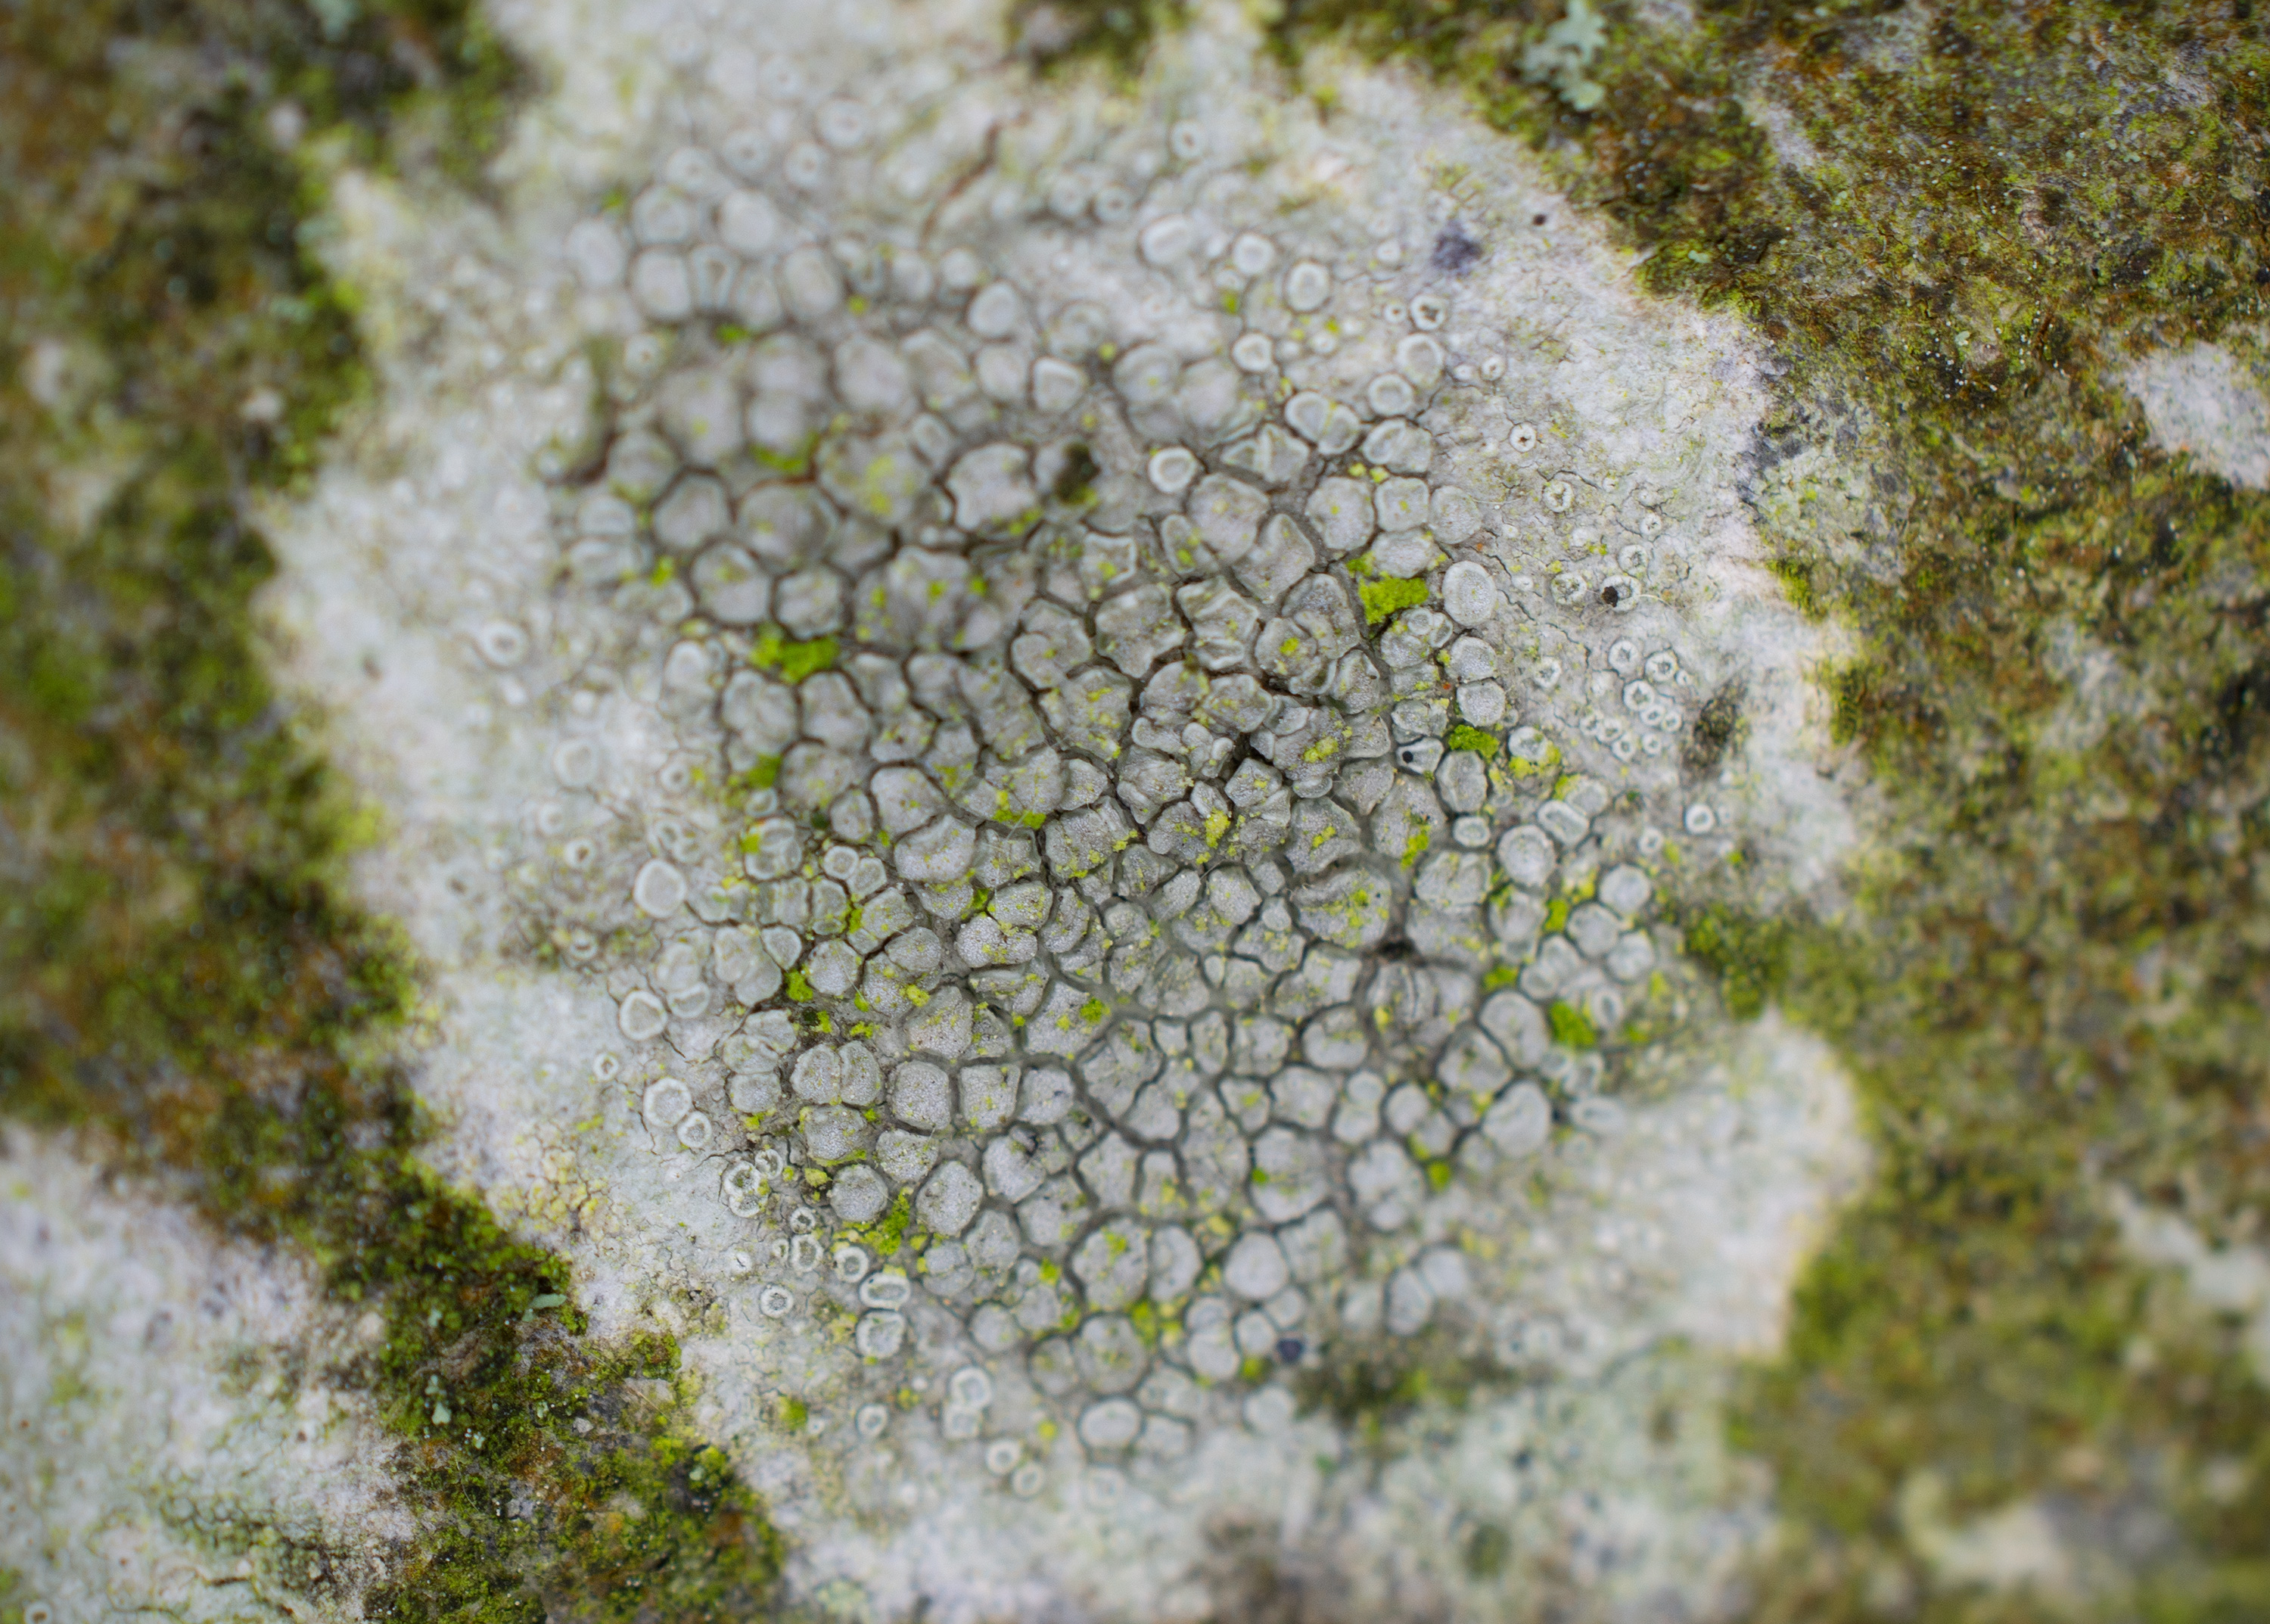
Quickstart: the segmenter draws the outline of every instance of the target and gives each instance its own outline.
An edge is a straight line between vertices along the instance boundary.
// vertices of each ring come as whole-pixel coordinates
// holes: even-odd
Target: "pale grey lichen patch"
[[[1317,1565],[1380,1578],[1387,1609],[1520,1617],[1542,1591],[1461,1579],[1463,1526],[1518,1522],[1535,1487],[1485,1464],[1508,1426],[1550,1457],[1563,1540],[1599,1555],[1587,1605],[1606,1614],[1673,1589],[1708,1613],[1765,1512],[1757,1487],[1708,1446],[1652,1474],[1624,1387],[1675,1386],[1707,1413],[1732,1359],[1774,1346],[1790,1277],[1857,1165],[1850,1098],[1825,1054],[1769,1023],[1740,1040],[1683,1003],[1665,908],[1682,876],[1743,851],[1760,895],[1821,888],[1853,836],[1803,676],[1831,645],[1780,599],[1742,500],[1762,392],[1756,342],[1735,322],[1646,302],[1594,226],[1569,219],[1531,161],[1408,79],[1340,62],[1331,122],[1284,94],[1244,20],[1213,16],[1169,46],[1137,92],[1035,81],[1002,52],[991,10],[504,11],[560,87],[523,128],[493,214],[341,175],[335,266],[365,292],[386,394],[308,499],[271,516],[287,567],[270,597],[294,679],[338,719],[338,752],[392,820],[361,877],[434,971],[419,1089],[442,1118],[441,1168],[572,1256],[596,1329],[657,1322],[684,1340],[701,1427],[731,1449],[790,1542],[793,1593],[882,1615],[1187,1617],[1220,1612],[1220,1540],[1259,1516]],[[1352,1361],[1446,1358],[1481,1374],[1454,1449],[1397,1447],[1384,1499],[1356,1468],[1362,1424],[1294,1399]],[[1702,701],[1733,685],[1749,694],[1747,745],[1699,776],[1681,747]],[[1524,1533],[1513,1561],[1532,1578],[1559,1557]],[[1474,252],[1444,272],[1430,248],[1453,226]]]
[[[2088,1578],[2118,1583],[2118,1572],[2060,1531],[2051,1507],[2039,1499],[2024,1499],[1959,1522],[1951,1515],[1949,1487],[1937,1472],[1918,1471],[1902,1485],[1897,1504],[1902,1531],[1928,1568],[1933,1581],[1940,1587],[2023,1593],[2068,1609],[2081,1600]],[[1895,1603],[1904,1598],[1903,1591],[1887,1597]]]
[[[2180,1270],[2192,1297],[2204,1309],[2237,1317],[2244,1325],[2244,1345],[2259,1377],[2270,1383],[2270,1253],[2259,1244],[2244,1242],[2217,1247],[2177,1213],[2149,1205],[2127,1190],[2115,1187],[2105,1197],[2128,1254],[2147,1266]]]
[[[2112,728],[2138,723],[2155,708],[2148,683],[2114,650],[2089,636],[2072,621],[2061,619],[2045,627],[2042,641],[2044,665],[2067,686],[2068,692],[2043,721],[2038,736],[2042,748],[2077,757],[2097,743]],[[2101,792],[2106,800],[2117,800],[2118,793],[2107,784]]]
[[[1719,1055],[1667,1057],[1661,1062],[1678,1091],[1617,1121],[1595,1116],[1553,1198],[1561,1223],[1541,1225],[1507,1242],[1506,1264],[1521,1280],[1522,1313],[1559,1326],[1564,1358],[1592,1371],[1664,1335],[1747,1356],[1765,1356],[1780,1346],[1787,1308],[1786,1258],[1811,1251],[1834,1201],[1857,1191],[1866,1164],[1851,1101],[1827,1044],[1769,1012]]]
[[[2152,354],[2132,367],[2124,382],[2142,403],[2155,443],[2169,452],[2191,454],[2200,463],[2236,484],[2257,489],[2270,487],[2270,404],[2259,378],[2224,345],[2201,343]]]
[[[1741,96],[1742,111],[1764,132],[1776,157],[1787,166],[1810,173],[1821,163],[1821,155],[1790,110],[1772,97],[1770,85],[1762,85]]]
[[[358,1597],[417,1531],[386,1471],[389,1436],[345,1373],[383,1333],[375,1315],[360,1321],[328,1303],[303,1265],[283,1255],[217,1240],[198,1214],[83,1161],[69,1141],[11,1127],[0,1134],[0,1566],[21,1576],[11,1606],[44,1603],[58,1620],[156,1612],[183,1621],[356,1617]]]

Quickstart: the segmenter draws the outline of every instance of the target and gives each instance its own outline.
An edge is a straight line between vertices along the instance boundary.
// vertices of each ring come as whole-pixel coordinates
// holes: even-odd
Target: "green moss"
[[[1424,604],[1429,593],[1424,580],[1383,577],[1361,582],[1358,590],[1368,625],[1377,626],[1395,613]]]
[[[375,1617],[539,1616],[560,1597],[609,1617],[711,1616],[761,1601],[779,1555],[753,1499],[692,1441],[679,1402],[635,1399],[631,1382],[675,1374],[673,1345],[584,1341],[565,1260],[505,1233],[480,1203],[441,1183],[416,1154],[427,1128],[404,1077],[361,1056],[386,1051],[417,1000],[418,970],[399,935],[347,901],[343,866],[367,828],[264,673],[250,604],[274,560],[244,516],[256,491],[299,486],[332,424],[365,388],[352,299],[300,246],[318,197],[267,132],[282,101],[372,162],[424,149],[471,179],[521,78],[473,12],[451,0],[371,5],[321,21],[300,5],[63,6],[37,0],[0,15],[10,93],[0,100],[0,817],[10,872],[0,888],[0,1109],[20,1120],[101,1123],[124,1161],[160,1167],[230,1232],[303,1251],[335,1297],[375,1309],[384,1335],[344,1377],[364,1382],[404,1444],[397,1479],[433,1532],[381,1583]],[[22,357],[35,345],[66,360],[37,396]],[[93,476],[96,500],[75,509],[51,497]],[[608,1504],[620,1494],[648,1509],[634,1528]],[[533,1520],[505,1516],[516,1497],[540,1508]]]
[[[1728,1012],[1738,1020],[1754,1020],[1781,991],[1790,971],[1790,927],[1784,921],[1749,914],[1729,905],[1713,904],[1696,912],[1684,925],[1683,947],[1687,954],[1719,976],[1721,994]]]
[[[508,1413],[542,1413],[551,1424],[485,1434],[480,1390],[453,1382],[446,1411],[461,1448],[436,1452],[427,1482],[455,1512],[455,1521],[422,1546],[367,1601],[374,1616],[402,1619],[540,1618],[545,1605],[572,1596],[581,1612],[612,1620],[727,1617],[760,1604],[780,1567],[779,1541],[723,1452],[698,1439],[675,1402],[657,1411],[626,1390],[624,1383],[670,1374],[678,1358],[667,1339],[651,1338],[594,1361],[564,1339],[525,1349],[509,1373]],[[521,1494],[534,1502],[533,1516],[508,1516],[503,1500]]]
[[[809,676],[833,667],[840,651],[837,639],[827,635],[803,641],[788,641],[778,627],[768,626],[760,629],[749,654],[750,662],[759,669],[774,671],[793,686]]]
[[[1879,691],[1880,671],[1866,661],[1859,661],[1836,666],[1825,674],[1824,683],[1830,703],[1829,729],[1831,743],[1841,745],[1851,743],[1871,730],[1872,714],[1886,696]]]
[[[1028,54],[1050,68],[1084,63],[1099,63],[1122,78],[1131,78],[1143,63],[1156,36],[1183,25],[1188,12],[1184,0],[1021,0],[1013,15],[1019,42]]]
[[[1567,1002],[1556,1000],[1547,1008],[1547,1021],[1554,1042],[1565,1047],[1582,1049],[1596,1047],[1599,1042],[1599,1033],[1592,1022],[1581,1008]]]
[[[1781,583],[1784,594],[1792,604],[1810,619],[1819,619],[1824,612],[1824,607],[1813,586],[1814,569],[1810,564],[1794,559],[1782,558],[1768,560],[1767,567]]]
[[[1462,723],[1452,726],[1444,739],[1446,752],[1471,751],[1481,756],[1485,761],[1494,759],[1501,748],[1501,742],[1495,736],[1468,724]]]

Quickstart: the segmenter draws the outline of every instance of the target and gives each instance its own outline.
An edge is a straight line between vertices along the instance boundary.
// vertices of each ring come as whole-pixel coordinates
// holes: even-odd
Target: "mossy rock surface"
[[[2156,448],[2125,380],[2145,351],[2205,340],[2259,363],[2270,204],[2270,55],[2251,8],[1707,5],[1677,32],[1611,4],[1586,33],[1560,6],[1290,2],[1275,26],[1287,70],[1327,97],[1330,45],[1402,58],[1451,81],[1624,233],[1659,296],[1741,309],[1786,362],[1750,493],[1792,603],[1852,633],[1852,657],[1818,676],[1831,730],[1879,799],[1881,841],[1836,917],[1761,909],[1735,886],[1692,900],[1684,940],[1739,1020],[1777,1005],[1830,1038],[1864,1085],[1880,1166],[1799,1289],[1788,1349],[1738,1400],[1735,1442],[1772,1464],[1796,1539],[1754,1578],[1759,1619],[2061,1617],[2065,1601],[1929,1585],[1937,1528],[2023,1501],[2053,1503],[2086,1531],[2151,1520],[2118,1591],[2069,1605],[2111,1616],[2237,1620],[2270,1606],[2270,1413],[2236,1316],[2203,1312],[2125,1250],[2103,1196],[2112,1184],[2177,1210],[2215,1245],[2259,1241],[2270,760],[2266,499]],[[470,183],[521,79],[477,16],[438,6],[368,11],[338,26],[294,8],[26,7],[0,25],[12,209],[0,228],[8,366],[1,392],[0,870],[0,1097],[16,1117],[107,1132],[126,1159],[178,1170],[219,1222],[308,1248],[341,1295],[382,1305],[389,1335],[369,1376],[449,1528],[372,1598],[387,1617],[750,1614],[781,1561],[761,1508],[671,1401],[642,1406],[625,1384],[672,1375],[675,1346],[589,1343],[564,1267],[422,1169],[418,1108],[402,1079],[356,1058],[416,1013],[419,970],[398,938],[344,899],[357,817],[265,674],[248,604],[272,567],[247,496],[305,478],[362,381],[353,305],[300,241],[323,204],[278,135],[446,155]],[[1172,9],[1077,4],[1025,12],[1027,48],[1070,72],[1087,49],[1131,74]],[[1315,1398],[1349,1414],[1396,1413],[1465,1380],[1419,1360],[1354,1367]],[[1741,695],[1706,701],[1687,746],[1697,777],[1742,746]],[[2078,673],[2109,669],[2134,703],[2076,715]],[[783,675],[826,670],[835,646],[775,641]],[[1384,581],[1362,590],[1381,617],[1421,601]],[[1477,1574],[1507,1560],[1487,1527],[1468,1546]],[[429,1382],[448,1365],[450,1422],[436,1423]],[[516,1495],[550,1508],[535,1520],[494,1510]]]

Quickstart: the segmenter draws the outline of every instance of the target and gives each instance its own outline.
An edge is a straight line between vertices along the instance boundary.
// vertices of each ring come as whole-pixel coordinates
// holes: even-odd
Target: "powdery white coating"
[[[2202,465],[2234,483],[2257,489],[2270,487],[2270,404],[2259,378],[2227,347],[2200,343],[2146,356],[2131,368],[2124,382],[2142,403],[2155,442],[2170,453],[2188,452]]]
[[[436,969],[441,1025],[418,1085],[448,1124],[442,1169],[573,1257],[597,1330],[660,1321],[701,1379],[698,1422],[732,1450],[788,1536],[797,1598],[887,1617],[1198,1617],[1235,1604],[1207,1575],[1217,1531],[1254,1519],[1391,1613],[1516,1617],[1533,1586],[1467,1587],[1459,1521],[1517,1515],[1484,1442],[1516,1412],[1540,1438],[1602,1370],[1710,1398],[1720,1354],[1770,1347],[1790,1274],[1851,1167],[1850,1106],[1824,1055],[1780,1034],[1619,1056],[1612,1099],[1591,1058],[1553,1045],[1540,1006],[1480,982],[1501,963],[1614,1039],[1658,959],[1651,913],[1547,931],[1546,901],[1621,864],[1710,863],[1740,840],[1815,885],[1850,835],[1838,790],[1814,773],[1801,672],[1821,646],[1764,575],[1734,486],[1762,399],[1752,342],[1733,323],[1645,302],[1592,227],[1570,225],[1524,155],[1398,76],[1341,67],[1331,130],[1283,95],[1245,23],[1215,17],[1171,42],[1134,100],[1077,80],[1035,90],[986,8],[611,8],[499,11],[560,89],[524,122],[493,216],[342,175],[334,263],[365,294],[387,395],[305,505],[275,514],[293,676],[341,720],[337,751],[399,830],[363,875]],[[1601,1498],[1554,1546],[1635,1552],[1594,1573],[1584,1606],[1605,1617],[1667,1585],[1706,1613],[1764,1513],[1721,1462],[1666,1477],[1639,1466],[1646,1414],[1585,1398],[1586,1450],[1561,1488]],[[1363,1489],[1336,1426],[1298,1414],[1280,1371],[1437,1329],[1532,1385]],[[686,229],[737,259],[710,324],[678,318],[603,250],[590,211],[706,148],[751,198]],[[763,590],[703,620],[716,568],[659,569],[671,543],[629,504],[716,478]],[[1750,749],[1705,786],[1716,834],[1688,834],[1679,744],[1702,701],[1738,679],[1750,693]],[[886,1228],[853,1234],[901,1196],[931,1235],[887,1305],[864,1294]],[[1490,251],[1463,280],[1374,250],[1456,222]],[[832,670],[801,682],[739,622],[760,602],[790,636],[837,635]],[[1340,559],[1422,582],[1427,604],[1364,627]],[[1175,1325],[1132,1365],[1096,1345],[1146,1284]],[[700,1144],[640,1109],[664,1076],[685,1082]],[[753,456],[714,421],[717,367],[735,368]],[[975,1366],[993,1386],[985,1406],[952,1402],[946,1377]],[[918,1402],[875,1434],[849,1418],[904,1390]],[[620,340],[620,367],[599,380],[582,357],[593,332]],[[1492,768],[1450,732],[1491,714]],[[496,622],[524,629],[508,666],[478,641]],[[1691,1367],[1647,1351],[1673,1333],[1713,1353]],[[814,1423],[791,1438],[775,1422],[792,1395]],[[1495,887],[1505,850],[1532,893]]]
[[[11,1607],[44,1603],[59,1620],[155,1610],[184,1621],[355,1617],[357,1593],[384,1574],[396,1546],[416,1533],[383,1465],[394,1444],[361,1394],[326,1386],[323,1372],[368,1351],[383,1332],[375,1315],[357,1324],[327,1304],[304,1267],[283,1255],[219,1242],[197,1215],[84,1161],[70,1141],[14,1128],[0,1131],[0,1568],[16,1572]]]

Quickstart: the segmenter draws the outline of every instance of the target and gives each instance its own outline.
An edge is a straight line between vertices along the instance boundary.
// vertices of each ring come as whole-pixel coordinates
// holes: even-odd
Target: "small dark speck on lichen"
[[[1458,221],[1451,221],[1438,234],[1431,251],[1430,263],[1434,270],[1455,276],[1465,276],[1483,257],[1483,246],[1468,234]]]
[[[1067,506],[1084,506],[1094,499],[1094,483],[1102,471],[1089,447],[1083,443],[1075,443],[1066,450],[1063,466],[1053,485],[1052,494],[1057,501]]]

